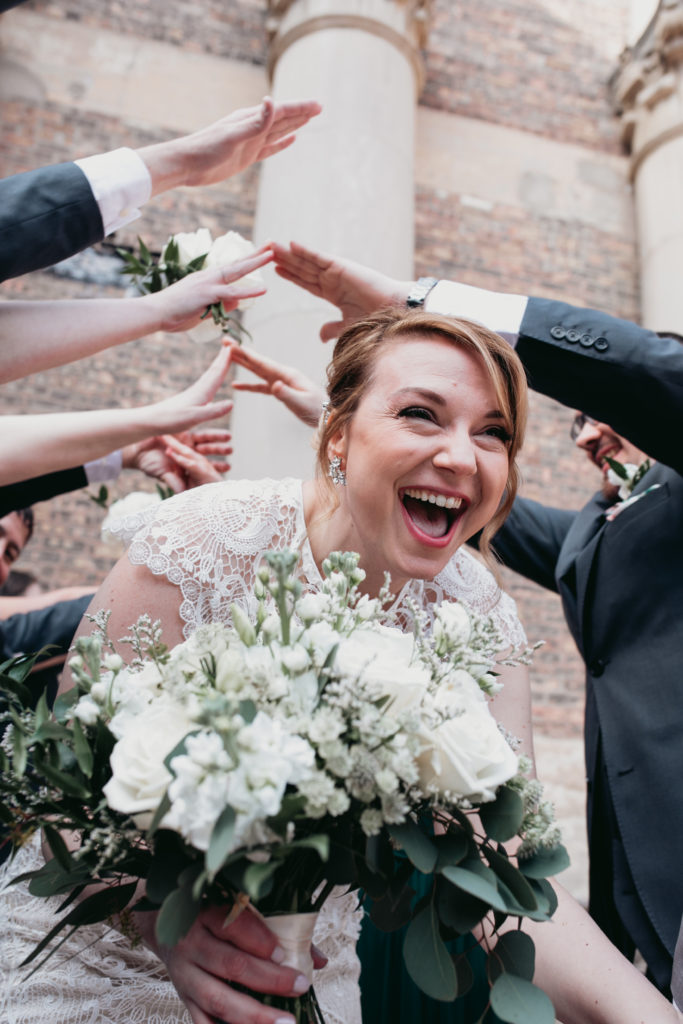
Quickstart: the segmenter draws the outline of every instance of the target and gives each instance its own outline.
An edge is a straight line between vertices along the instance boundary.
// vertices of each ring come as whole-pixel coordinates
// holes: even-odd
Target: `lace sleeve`
[[[131,528],[138,528],[128,552],[132,564],[145,566],[155,575],[164,576],[181,591],[180,613],[184,635],[188,638],[200,624],[229,620],[231,602],[238,602],[248,614],[255,614],[253,591],[255,573],[265,552],[299,544],[304,533],[300,481],[265,481],[230,481],[207,485],[176,496],[137,514],[133,523],[128,518],[115,528],[118,535],[130,535]]]
[[[527,643],[526,634],[517,613],[516,603],[512,597],[500,588],[491,572],[467,548],[460,548],[455,556],[433,582],[426,584],[426,595],[430,601],[459,600],[476,612],[490,617],[501,634],[512,648],[525,647]]]

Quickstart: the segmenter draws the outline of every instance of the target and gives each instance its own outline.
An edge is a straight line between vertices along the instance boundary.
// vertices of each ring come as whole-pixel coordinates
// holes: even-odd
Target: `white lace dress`
[[[181,591],[180,613],[187,637],[202,623],[228,620],[232,601],[252,613],[255,609],[251,590],[264,551],[289,547],[301,549],[301,577],[306,587],[316,591],[322,581],[306,537],[301,481],[234,481],[204,486],[131,516],[119,524],[117,532],[126,537],[135,535],[128,554],[133,564],[146,566],[155,575],[164,576]],[[143,947],[135,949],[119,933],[100,925],[82,929],[28,982],[15,967],[54,924],[58,901],[32,898],[23,883],[0,894],[0,1022],[13,1024],[190,1024],[190,1019],[157,957]],[[334,893],[322,909],[314,939],[330,960],[327,966],[316,974],[315,986],[328,1024],[360,1024],[358,980],[360,967],[355,951],[361,919],[354,897]],[[443,598],[460,600],[478,612],[492,615],[511,646],[525,643],[513,600],[501,591],[489,571],[469,552],[462,548],[434,581],[409,581],[396,599],[393,610],[406,628],[410,620],[408,601],[428,611]],[[42,863],[38,842],[23,850],[12,866],[11,877]]]

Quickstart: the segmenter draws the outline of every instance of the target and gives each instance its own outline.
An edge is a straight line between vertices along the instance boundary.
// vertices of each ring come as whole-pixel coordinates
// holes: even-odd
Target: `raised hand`
[[[413,282],[402,282],[350,260],[338,258],[308,249],[292,241],[288,248],[272,242],[270,247],[274,253],[275,268],[278,275],[337,306],[342,314],[342,319],[325,323],[320,331],[320,337],[325,342],[338,337],[342,330],[356,320],[377,310],[393,305],[404,305]]]
[[[258,382],[237,380],[232,383],[233,390],[274,396],[306,424],[313,427],[317,426],[322,409],[322,402],[325,397],[324,391],[299,370],[266,358],[253,350],[235,345],[232,348],[232,362],[242,366],[262,379]]]
[[[270,247],[264,246],[250,257],[224,267],[215,267],[191,273],[175,284],[137,300],[155,308],[159,318],[159,329],[168,332],[186,330],[196,325],[200,317],[211,304],[221,302],[226,313],[236,309],[241,300],[265,294],[266,288],[262,283],[248,280],[247,275],[273,260],[273,253]]]
[[[207,454],[226,455],[232,454],[230,431],[217,428],[212,430],[159,435],[128,446],[122,450],[124,468],[137,468],[151,477],[160,481],[177,493],[203,484],[221,481],[230,468],[230,463],[223,461],[210,461]]]
[[[197,186],[218,183],[244,170],[254,163],[282,151],[295,141],[295,132],[322,111],[321,105],[314,101],[289,101],[276,103],[267,96],[259,106],[240,109],[206,127],[186,136],[139,149],[138,153],[145,162],[152,178],[152,196],[179,185]]]

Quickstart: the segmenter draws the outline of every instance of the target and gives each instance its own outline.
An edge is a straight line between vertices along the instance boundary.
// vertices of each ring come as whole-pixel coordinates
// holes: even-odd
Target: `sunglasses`
[[[570,427],[570,439],[575,442],[586,424],[596,425],[598,421],[591,417],[583,413],[578,413],[573,420]]]

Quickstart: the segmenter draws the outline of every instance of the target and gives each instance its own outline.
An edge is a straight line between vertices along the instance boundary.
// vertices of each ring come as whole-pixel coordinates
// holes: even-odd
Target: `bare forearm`
[[[554,886],[560,901],[551,923],[525,922],[524,929],[533,938],[536,949],[536,964],[535,983],[547,993],[553,1002],[558,1019],[565,1024],[677,1024],[676,1011],[632,964],[627,961],[608,940],[584,910],[557,882]]]
[[[13,301],[0,304],[0,382],[5,382],[89,356],[115,345],[127,342],[161,328],[161,312],[158,305],[147,297],[128,298],[48,301],[43,302]]]

